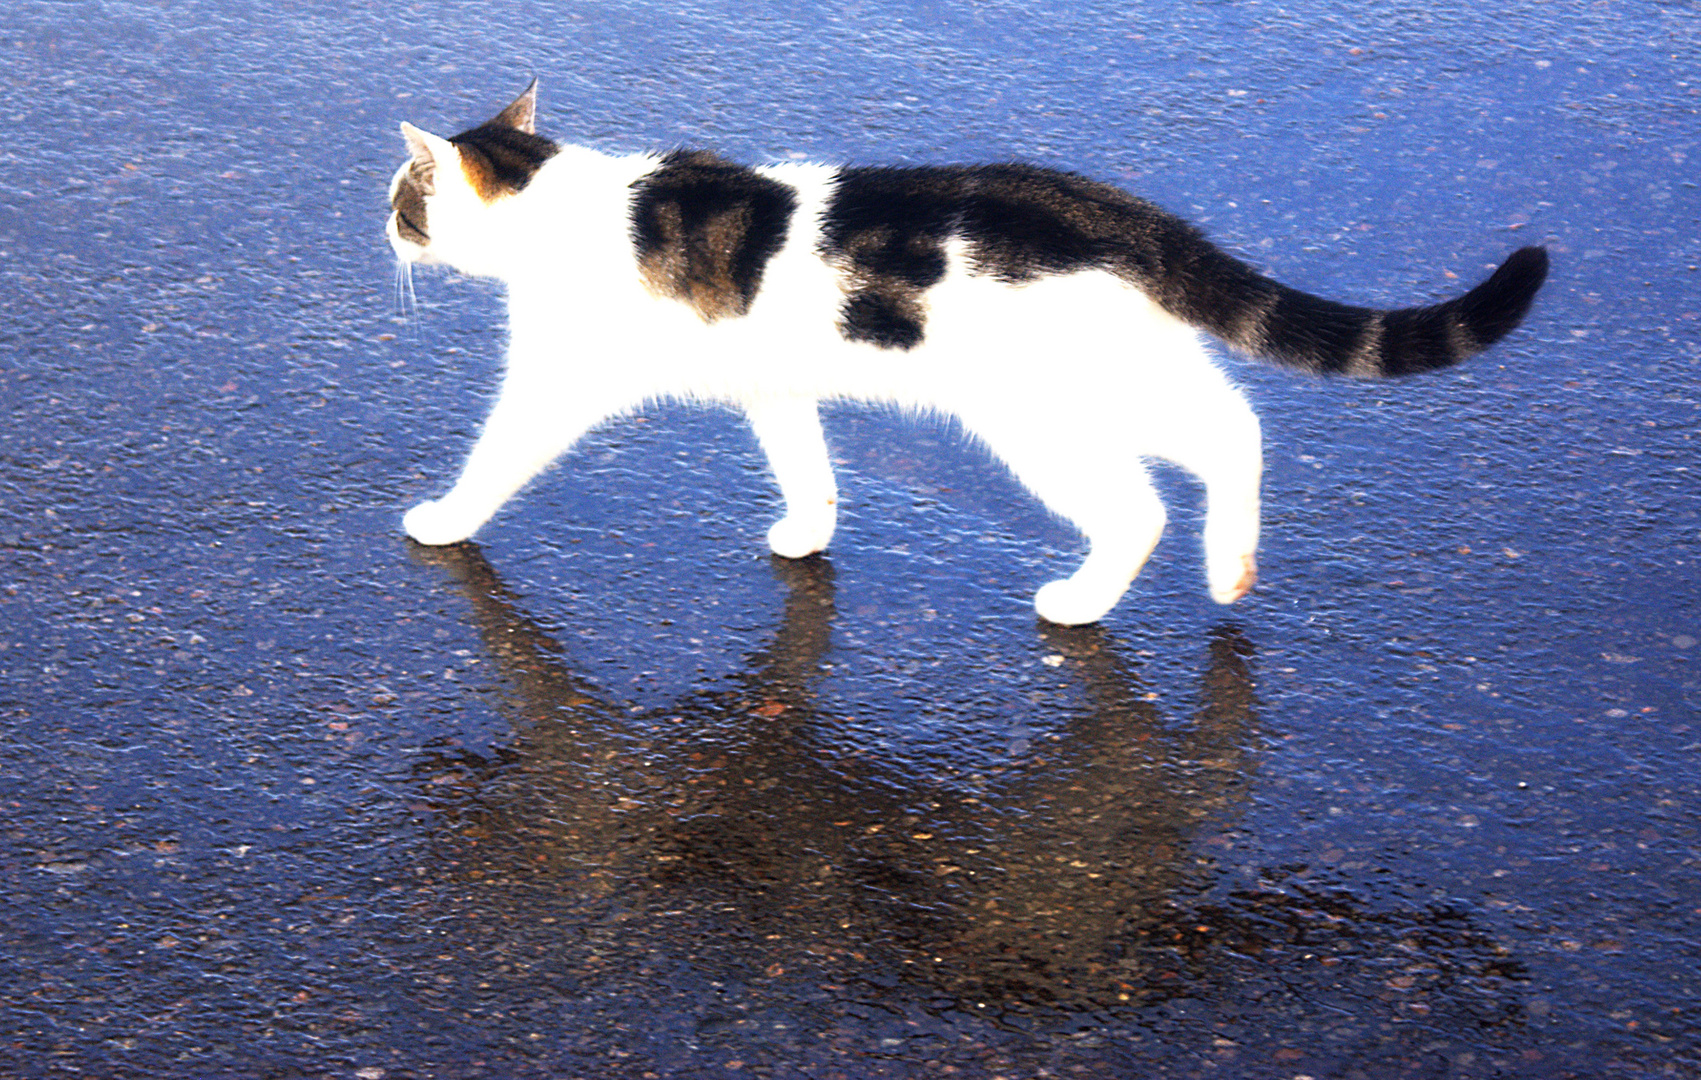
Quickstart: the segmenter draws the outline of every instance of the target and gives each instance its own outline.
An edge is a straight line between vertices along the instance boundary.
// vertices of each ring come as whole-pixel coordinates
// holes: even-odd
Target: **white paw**
[[[830,518],[825,521],[808,521],[796,514],[791,514],[775,523],[768,532],[768,541],[772,552],[786,558],[803,558],[825,549],[833,534],[834,524]]]
[[[1114,589],[1070,578],[1049,582],[1036,593],[1034,607],[1039,616],[1047,621],[1062,625],[1081,625],[1097,621],[1109,612],[1121,598],[1126,588]]]
[[[1210,593],[1215,602],[1225,605],[1232,604],[1250,592],[1258,579],[1254,555],[1247,553],[1235,561],[1211,565],[1209,576]]]
[[[455,514],[440,501],[427,501],[415,506],[404,515],[403,526],[408,535],[421,544],[436,546],[452,544],[469,538],[477,528],[477,523],[468,523],[465,518]]]

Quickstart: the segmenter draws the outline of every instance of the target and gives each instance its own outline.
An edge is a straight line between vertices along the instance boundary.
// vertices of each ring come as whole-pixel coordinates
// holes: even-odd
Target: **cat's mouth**
[[[425,233],[400,210],[395,209],[386,223],[386,234],[397,259],[404,263],[428,265],[436,261],[432,256],[428,247],[410,238],[406,232],[423,237]]]

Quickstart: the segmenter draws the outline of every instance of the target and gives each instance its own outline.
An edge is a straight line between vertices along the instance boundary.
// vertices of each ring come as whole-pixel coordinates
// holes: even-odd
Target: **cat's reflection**
[[[846,747],[844,721],[816,703],[834,620],[833,570],[821,559],[773,562],[789,593],[778,632],[725,690],[693,692],[664,709],[634,709],[574,669],[569,652],[525,616],[475,547],[415,551],[450,572],[473,609],[477,628],[509,687],[516,733],[495,761],[451,751],[422,765],[456,834],[474,839],[457,849],[458,872],[499,877],[519,865],[592,888],[641,882],[676,907],[705,902],[739,923],[745,937],[790,942],[819,956],[861,956],[880,969],[911,972],[963,1004],[1113,1003],[1133,991],[1129,943],[1163,921],[1171,895],[1194,869],[1202,824],[1232,810],[1250,769],[1254,698],[1247,643],[1231,628],[1215,632],[1193,713],[1184,721],[1163,717],[1112,640],[1097,628],[1041,628],[1060,680],[1074,683],[1069,719],[998,766],[969,765],[954,775],[925,775],[914,763]]]

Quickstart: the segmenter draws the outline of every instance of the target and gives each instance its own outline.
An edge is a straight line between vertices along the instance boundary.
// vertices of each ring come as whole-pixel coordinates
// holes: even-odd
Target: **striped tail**
[[[1488,348],[1520,324],[1548,273],[1547,250],[1536,245],[1515,251],[1489,278],[1461,297],[1437,305],[1384,311],[1334,303],[1279,284],[1209,245],[1188,252],[1192,257],[1171,264],[1168,286],[1158,301],[1177,316],[1216,335],[1238,351],[1285,366],[1313,372],[1371,378],[1404,376],[1449,366]]]

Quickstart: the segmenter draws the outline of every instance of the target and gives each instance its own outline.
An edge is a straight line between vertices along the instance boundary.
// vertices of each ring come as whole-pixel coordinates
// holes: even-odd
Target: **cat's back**
[[[634,259],[650,292],[688,307],[707,325],[761,315],[782,320],[823,297],[833,300],[832,324],[843,341],[904,352],[926,343],[937,289],[948,280],[1000,292],[1100,269],[1123,281],[1129,260],[1150,260],[1140,253],[1143,239],[1158,231],[1167,216],[1119,189],[1068,173],[1020,164],[899,167],[799,164],[743,166],[707,151],[678,150],[657,160],[654,168],[631,185],[630,222]]]

